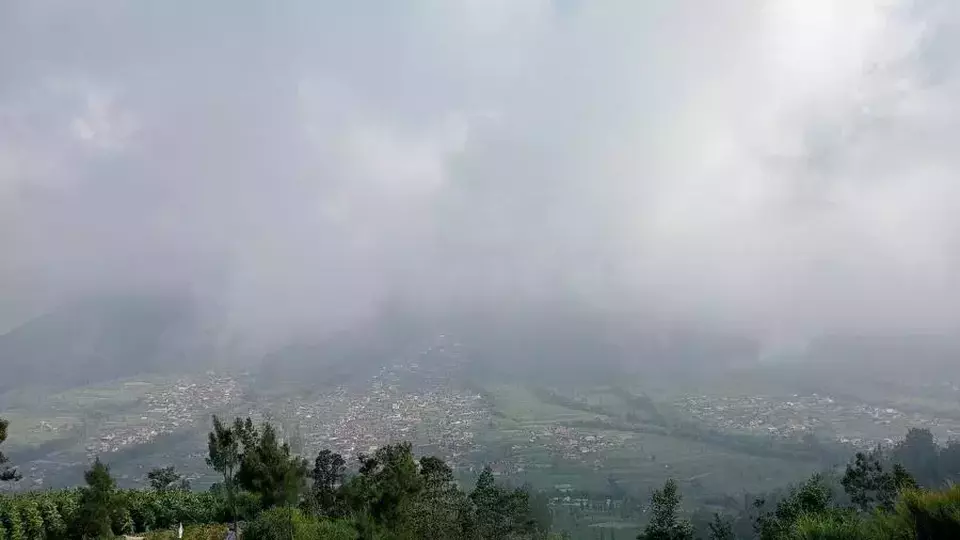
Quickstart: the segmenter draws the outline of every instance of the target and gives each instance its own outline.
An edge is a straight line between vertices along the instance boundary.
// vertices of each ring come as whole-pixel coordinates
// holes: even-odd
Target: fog
[[[510,310],[512,305],[558,299],[596,310],[735,328],[771,339],[831,332],[950,332],[960,323],[956,291],[960,282],[960,32],[960,5],[946,0],[611,1],[545,0],[222,2],[160,2],[13,0],[0,3],[0,328],[6,328],[75,297],[126,291],[191,290],[207,314],[233,333],[269,339],[346,327],[391,303],[433,312],[480,304]]]

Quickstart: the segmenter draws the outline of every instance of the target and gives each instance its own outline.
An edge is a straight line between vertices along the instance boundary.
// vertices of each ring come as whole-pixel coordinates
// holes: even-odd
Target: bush
[[[5,498],[0,501],[0,532],[3,532],[3,540],[26,540],[25,533],[19,509],[17,499],[9,498]]]
[[[342,520],[334,521],[319,520],[311,516],[304,515],[299,509],[279,507],[265,511],[243,531],[243,540],[288,540],[292,538],[296,540],[355,540],[358,536],[355,530],[350,523]]]
[[[908,516],[904,513],[900,511],[894,512],[889,512],[881,510],[877,510],[864,524],[867,532],[866,533],[867,537],[872,539],[893,540],[914,540],[915,536],[913,527]]]
[[[787,537],[791,540],[871,540],[864,528],[862,520],[855,514],[849,512],[838,511],[816,514],[804,514],[795,521]]]
[[[42,540],[44,537],[44,522],[39,508],[35,500],[29,499],[20,500],[20,512],[26,538],[30,540]]]
[[[946,538],[960,538],[960,485],[954,485],[948,489],[941,491],[908,490],[902,493],[900,503],[897,508],[897,512],[903,516],[913,525],[915,537],[919,540]]]
[[[181,523],[185,525],[218,522],[220,516],[222,503],[213,494],[204,492],[192,492],[181,490],[154,491],[127,490],[120,493],[118,497],[123,505],[129,512],[133,530],[137,532],[143,532],[174,527]]]

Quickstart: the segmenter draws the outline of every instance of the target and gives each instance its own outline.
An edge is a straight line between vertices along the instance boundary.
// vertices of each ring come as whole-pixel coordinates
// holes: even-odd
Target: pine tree
[[[236,522],[235,476],[241,460],[241,435],[233,428],[225,426],[215,414],[213,420],[213,431],[209,432],[207,464],[222,475],[224,480],[223,486],[226,493],[227,506],[230,510],[231,516]]]
[[[292,454],[288,444],[280,442],[272,425],[265,423],[261,431],[251,431],[245,427],[244,449],[236,476],[237,485],[260,496],[264,508],[296,504],[304,488],[307,470],[307,465],[304,460]]]
[[[17,470],[9,465],[9,459],[0,451],[0,481],[18,481],[21,477]],[[7,436],[8,421],[4,419],[0,419],[0,445],[6,440]]]
[[[340,454],[325,449],[317,454],[311,476],[313,481],[312,494],[313,503],[316,510],[320,515],[331,517],[340,515],[343,511],[337,497],[337,492],[344,481],[346,469],[346,461]]]
[[[637,536],[638,540],[694,540],[694,529],[691,522],[680,517],[679,513],[682,500],[677,484],[674,480],[670,478],[662,489],[654,491],[651,502],[651,519],[642,533]]]
[[[732,523],[728,520],[724,519],[719,513],[714,513],[714,519],[708,525],[710,536],[710,540],[735,540]]]
[[[109,472],[109,468],[97,457],[92,466],[84,475],[87,486],[82,490],[79,522],[80,534],[83,539],[109,538],[113,536],[111,525],[115,501],[115,483]]]

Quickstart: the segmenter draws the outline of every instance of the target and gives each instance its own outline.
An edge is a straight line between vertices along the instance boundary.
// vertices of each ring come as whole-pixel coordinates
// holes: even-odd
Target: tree
[[[512,489],[499,485],[495,482],[491,467],[485,467],[478,478],[474,489],[469,496],[475,510],[475,522],[473,526],[479,538],[505,538],[528,536],[537,533],[537,523],[533,516],[529,492],[521,488]]]
[[[680,517],[679,513],[682,500],[677,483],[671,478],[665,484],[662,489],[654,491],[651,500],[651,518],[644,530],[637,538],[641,540],[693,540],[694,534],[694,529],[691,522]]]
[[[148,472],[147,476],[152,488],[156,491],[181,490],[190,490],[190,485],[189,481],[176,472],[174,466],[169,466],[165,467],[157,467]]]
[[[885,486],[883,467],[875,454],[869,456],[863,452],[857,452],[853,463],[848,463],[841,484],[853,504],[861,511],[867,511],[878,505],[880,499],[888,500],[888,495],[880,492]]]
[[[945,447],[940,450],[939,454],[940,472],[943,478],[951,482],[956,483],[960,482],[960,441],[956,440],[950,440]]]
[[[463,531],[461,513],[468,513],[466,498],[455,482],[453,471],[441,458],[430,456],[419,458],[419,471],[422,487],[414,499],[411,510],[414,538],[433,538],[440,540],[463,538]]]
[[[0,451],[0,481],[18,481],[21,477],[17,470],[9,465],[9,459]],[[4,419],[0,419],[0,444],[6,441],[7,435],[8,421]]]
[[[708,525],[710,540],[735,540],[732,523],[728,520],[723,518],[719,513],[714,513],[713,520]]]
[[[791,489],[786,497],[779,501],[774,511],[760,514],[756,519],[754,526],[755,531],[761,540],[778,540],[788,533],[800,517],[806,515],[826,514],[832,508],[833,496],[832,492],[821,475],[815,474],[804,483]],[[759,510],[766,505],[764,499],[757,499],[753,505]]]
[[[423,487],[423,479],[418,473],[417,463],[413,456],[411,444],[407,442],[380,447],[373,455],[359,455],[360,469],[351,489],[354,509],[368,513],[374,522],[394,531],[408,529],[413,501]]]
[[[230,510],[232,518],[236,521],[235,486],[235,476],[241,460],[241,441],[245,434],[238,433],[235,429],[225,426],[215,414],[213,420],[213,431],[210,432],[208,440],[208,456],[205,460],[207,464],[222,475],[224,480],[223,486],[226,492],[227,506]]]
[[[258,433],[246,427],[242,429],[244,448],[236,475],[237,485],[260,496],[264,508],[296,504],[304,487],[307,470],[306,461],[293,455],[288,444],[280,442],[272,425],[266,423]]]
[[[899,442],[894,448],[892,454],[893,461],[902,465],[916,480],[918,484],[927,487],[933,487],[939,485],[942,479],[939,469],[939,450],[930,431],[926,429],[910,428],[907,433],[904,440]]]
[[[313,505],[319,515],[331,517],[341,515],[344,510],[338,496],[338,491],[345,481],[346,461],[341,455],[325,448],[317,454],[311,476],[313,481],[312,492]]]
[[[111,526],[115,500],[115,483],[109,472],[109,468],[97,457],[92,466],[84,475],[86,487],[82,490],[79,517],[79,533],[81,537],[86,539],[101,538],[111,538],[113,534]]]

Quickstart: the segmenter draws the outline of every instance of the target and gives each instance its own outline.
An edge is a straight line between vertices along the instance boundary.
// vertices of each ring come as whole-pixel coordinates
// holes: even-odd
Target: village
[[[231,378],[208,373],[205,377],[179,379],[171,384],[147,393],[144,397],[137,417],[136,412],[115,418],[107,417],[98,425],[95,432],[85,434],[87,442],[85,448],[89,457],[106,453],[116,452],[125,447],[146,444],[160,436],[209,422],[210,413],[220,411],[237,401],[241,394],[239,384]]]
[[[410,358],[400,359],[382,369],[364,384],[342,385],[328,392],[322,392],[308,398],[289,399],[278,405],[272,403],[270,415],[279,417],[279,426],[295,451],[311,456],[321,449],[328,448],[350,459],[362,454],[368,454],[385,444],[408,441],[421,450],[444,456],[454,466],[469,466],[471,455],[482,448],[474,436],[489,417],[490,411],[481,396],[454,383],[454,376],[462,361],[456,351],[456,344],[444,344],[442,340]]]
[[[248,417],[273,424],[294,452],[308,458],[322,449],[332,449],[354,464],[356,458],[387,444],[409,440],[417,453],[441,456],[457,471],[473,472],[482,465],[490,465],[498,477],[558,467],[565,463],[596,470],[604,469],[612,455],[622,456],[636,446],[636,433],[619,430],[598,417],[596,422],[537,421],[527,426],[504,424],[496,406],[482,391],[462,383],[463,360],[458,345],[441,339],[422,350],[385,364],[371,377],[317,390],[309,395],[255,398],[246,392],[245,383],[224,374],[210,373],[158,383],[122,382],[134,388],[144,385],[133,406],[121,411],[87,414],[74,424],[42,421],[34,430],[60,430],[81,442],[87,459],[151,443],[168,434],[208,431],[211,414]],[[929,428],[942,442],[960,435],[960,423],[948,419],[837,399],[826,395],[810,394],[784,397],[683,395],[668,404],[678,416],[717,431],[796,440],[806,436],[834,440],[857,447],[894,444],[910,427]],[[57,460],[33,465],[38,479]],[[190,459],[201,465],[204,448],[198,447]]]
[[[892,445],[911,427],[928,429],[943,442],[960,436],[960,422],[930,415],[838,399],[814,393],[809,395],[794,395],[787,397],[755,396],[733,397],[688,396],[674,401],[673,406],[705,425],[724,431],[768,435],[773,437],[797,439],[807,434],[828,438],[860,448],[871,448],[880,445]]]

